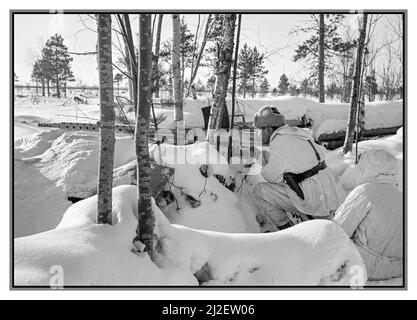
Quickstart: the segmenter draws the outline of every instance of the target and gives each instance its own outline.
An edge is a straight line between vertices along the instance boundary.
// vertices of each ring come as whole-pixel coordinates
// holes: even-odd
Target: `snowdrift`
[[[342,154],[342,148],[337,149],[330,152],[326,153],[326,163],[340,178],[340,183],[347,193],[349,192],[359,185],[361,172],[356,168],[355,159],[356,144],[354,143],[352,148],[353,152],[348,153],[345,155]],[[382,149],[393,155],[398,160],[398,188],[402,191],[403,183],[403,128],[400,128],[395,135],[383,139],[362,141],[358,145],[358,153],[360,154],[366,150],[377,149]]]
[[[197,229],[226,232],[260,232],[259,225],[256,220],[256,210],[250,200],[226,188],[214,175],[219,175],[225,179],[225,185],[235,182],[239,172],[230,168],[225,158],[216,151],[210,144],[203,142],[185,146],[178,146],[163,144],[159,146],[153,144],[150,148],[150,156],[155,162],[176,169],[170,188],[177,200],[163,211],[171,222]],[[185,200],[186,193],[202,203],[196,208],[190,207]],[[207,179],[201,174],[200,169],[203,165],[210,165],[210,175]]]
[[[14,236],[19,237],[34,234],[55,228],[61,219],[64,212],[71,204],[67,197],[86,198],[96,193],[97,175],[97,168],[99,153],[99,139],[97,134],[82,132],[68,132],[58,129],[44,130],[15,141],[14,152]],[[115,167],[121,166],[134,158],[133,139],[126,137],[118,137],[116,142],[115,159]],[[123,177],[119,177],[119,183],[130,183]]]
[[[70,286],[101,286],[170,285],[174,284],[195,285],[196,281],[190,274],[176,268],[173,264],[160,268],[153,263],[147,255],[137,256],[131,252],[132,237],[135,232],[136,188],[114,188],[114,205],[113,210],[117,224],[112,226],[95,224],[96,206],[96,196],[75,204],[69,208],[57,229],[31,236],[15,239],[15,275],[14,282],[15,286],[24,285],[57,286],[61,285]],[[62,270],[62,280],[54,278],[56,270]]]
[[[75,204],[68,209],[58,227],[54,230],[15,240],[15,285],[56,285],[56,278],[52,270],[62,269],[62,286],[75,285],[79,286],[92,285],[195,285],[199,284],[212,285],[226,284],[231,285],[364,285],[365,278],[359,277],[357,270],[364,270],[363,262],[357,250],[342,229],[330,221],[316,221],[308,222],[282,232],[265,234],[230,234],[208,231],[201,231],[177,225],[171,225],[154,204],[153,208],[157,223],[156,231],[159,241],[155,263],[145,254],[135,254],[131,252],[131,242],[135,234],[137,205],[137,189],[133,186],[114,187],[113,216],[114,226],[94,224],[96,213],[96,197],[92,197]]]
[[[91,196],[96,192],[97,175],[97,167],[99,156],[99,137],[97,133],[78,131],[66,131],[58,129],[51,129],[15,141],[15,156],[26,161],[31,161],[41,174],[61,188],[69,196],[79,198],[85,198]],[[135,159],[133,138],[127,136],[116,138],[114,167],[117,168]]]
[[[34,234],[52,229],[56,227],[60,221],[64,212],[72,203],[66,200],[66,196],[62,189],[49,180],[38,171],[32,164],[15,157],[14,162],[14,224],[13,226],[15,238]]]

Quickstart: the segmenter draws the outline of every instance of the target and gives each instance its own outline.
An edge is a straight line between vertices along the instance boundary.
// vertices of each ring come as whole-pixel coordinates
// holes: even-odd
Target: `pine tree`
[[[252,48],[245,43],[240,52],[238,66],[240,82],[240,86],[243,90],[243,95],[245,99],[246,93],[250,85],[252,93],[252,99],[255,95],[255,91],[256,81],[261,78],[265,76],[268,72],[265,68],[264,62],[264,55],[259,52],[256,46]]]
[[[151,192],[151,183],[149,155],[148,143],[150,112],[152,100],[152,47],[151,24],[151,14],[139,14],[139,63],[138,100],[139,106],[137,114],[135,132],[135,141],[138,172],[138,225],[134,242],[139,251],[140,249],[139,242],[145,246],[144,251],[148,252],[151,257],[153,256],[153,246],[155,218],[152,211]]]
[[[295,31],[296,33],[300,31],[306,33],[312,33],[312,35],[300,45],[296,49],[293,59],[294,61],[305,60],[308,65],[311,72],[310,77],[317,80],[319,97],[320,102],[325,102],[324,90],[325,86],[324,77],[326,71],[331,71],[333,66],[331,58],[337,53],[343,40],[338,33],[338,28],[340,25],[344,15],[338,14],[313,14],[311,17],[311,23],[305,27]]]
[[[368,96],[369,102],[371,102],[375,101],[375,97],[378,93],[378,85],[376,79],[376,73],[374,69],[371,72],[371,74],[365,78],[365,86],[366,92]]]
[[[48,90],[47,89],[48,97],[50,93],[49,89],[50,75],[50,65],[43,57],[37,60],[36,60],[33,66],[31,77],[32,80],[35,81],[36,90],[36,94],[38,90],[38,85],[40,84],[42,88],[42,96],[45,96],[45,86],[47,86]]]
[[[46,42],[45,46],[42,51],[42,54],[45,65],[44,66],[46,75],[46,78],[50,80],[56,89],[56,94],[59,99],[61,96],[61,86],[64,85],[65,86],[67,81],[71,81],[74,77],[71,68],[71,63],[73,59],[68,53],[68,48],[64,44],[64,40],[62,36],[57,33]]]
[[[318,71],[319,93],[319,102],[324,104],[325,100],[325,86],[324,82],[325,62],[325,29],[324,14],[320,14],[319,17],[319,60]]]
[[[263,78],[260,85],[259,90],[260,88],[261,97],[265,97],[269,91],[270,85],[267,79],[268,78]]]
[[[38,94],[38,88],[39,82],[43,83],[43,77],[42,73],[41,64],[40,60],[36,60],[33,66],[31,77],[32,80],[35,81],[35,85],[36,95]],[[44,86],[43,87],[43,92],[42,96],[44,96],[45,95]]]
[[[280,78],[279,84],[278,86],[278,90],[280,95],[286,95],[288,93],[289,85],[290,87],[288,76],[287,78],[286,74],[282,74]]]
[[[348,40],[342,42],[335,47],[335,53],[338,59],[338,64],[341,69],[340,71],[336,70],[337,73],[341,74],[342,79],[341,80],[342,85],[341,100],[342,102],[349,103],[351,94],[352,82],[354,67],[354,60],[355,56],[353,52],[357,45],[357,40]]]
[[[302,93],[304,98],[306,98],[311,92],[310,85],[310,83],[309,79],[305,79],[301,82],[300,87],[300,89]]]
[[[75,78],[72,72],[69,68],[65,68],[64,71],[64,76],[62,80],[63,82],[63,87],[65,99],[67,96],[67,83],[70,82],[75,82]]]
[[[212,14],[211,19],[210,28],[207,37],[207,45],[206,45],[204,57],[202,65],[209,67],[215,72],[216,68],[217,60],[217,49],[218,39],[223,36],[223,14]]]
[[[298,88],[296,84],[291,85],[290,83],[289,89],[290,95],[293,96],[298,96],[300,93],[300,89]]]
[[[113,84],[112,50],[111,29],[111,14],[97,14],[98,59],[99,78],[100,100],[100,122],[99,126],[100,138],[99,171],[97,194],[98,210],[97,223],[104,224],[112,224],[112,194],[113,172],[115,137],[115,116],[114,107]]]
[[[328,96],[333,100],[335,96],[340,95],[341,95],[341,88],[334,82],[333,82],[328,86],[326,91]]]
[[[214,90],[216,81],[216,77],[214,75],[209,77],[208,77],[206,85],[208,91],[209,90],[210,92],[212,97],[214,94]]]

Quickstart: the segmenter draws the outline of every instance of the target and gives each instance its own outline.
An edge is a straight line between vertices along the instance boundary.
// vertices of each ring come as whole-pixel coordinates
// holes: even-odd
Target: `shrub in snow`
[[[59,265],[63,272],[63,285],[196,285],[200,282],[205,284],[276,285],[325,285],[334,284],[341,285],[360,284],[357,271],[364,266],[357,250],[340,227],[329,221],[311,221],[282,232],[265,234],[231,234],[198,230],[170,224],[157,207],[153,206],[157,222],[156,230],[158,242],[156,246],[157,253],[155,262],[151,261],[146,254],[135,254],[131,252],[133,239],[137,222],[137,188],[133,186],[120,186],[113,189],[113,217],[114,225],[96,225],[96,197],[92,197],[75,204],[68,209],[58,227],[51,231],[15,240],[15,285],[49,285],[55,278],[50,269]]]

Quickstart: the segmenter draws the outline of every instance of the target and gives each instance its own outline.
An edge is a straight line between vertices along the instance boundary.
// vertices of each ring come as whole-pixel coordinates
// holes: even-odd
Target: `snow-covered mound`
[[[173,261],[197,274],[200,273],[204,285],[291,285],[347,285],[353,284],[352,279],[354,268],[363,268],[362,260],[345,233],[334,223],[322,220],[306,222],[280,232],[260,234],[229,234],[195,230],[179,226],[168,226],[164,229],[165,237],[162,244],[168,257]]]
[[[94,224],[96,213],[96,196],[76,203],[68,209],[62,221],[55,230],[15,240],[15,285],[56,285],[56,278],[51,270],[57,270],[57,265],[63,273],[62,285],[195,285],[199,282],[203,284],[254,285],[363,285],[365,279],[357,279],[357,269],[363,269],[364,265],[357,250],[341,228],[329,221],[317,221],[307,222],[283,232],[264,234],[230,234],[207,231],[200,231],[181,226],[170,224],[154,204],[153,209],[157,221],[156,232],[160,242],[157,248],[155,264],[144,254],[137,255],[131,252],[132,240],[135,234],[137,205],[137,189],[133,186],[122,186],[114,188],[113,215],[114,226]]]
[[[330,152],[326,153],[326,164],[340,177],[340,181],[345,190],[348,192],[352,190],[361,183],[363,173],[359,170],[355,164],[355,158],[356,144],[353,144],[352,150],[353,152],[348,153],[345,155],[342,154],[342,148],[337,149]],[[358,153],[361,154],[365,151],[375,149],[382,149],[393,155],[397,160],[397,172],[398,188],[402,191],[403,183],[403,128],[400,128],[395,135],[382,139],[361,141],[358,145]],[[375,166],[374,159],[367,165],[370,167]]]
[[[115,225],[99,225],[95,224],[97,198],[95,196],[77,203],[69,208],[57,229],[15,240],[15,272],[14,285],[21,285],[59,285],[60,281],[53,277],[55,270],[62,270],[62,285],[88,286],[93,285],[119,286],[150,285],[170,285],[175,284],[194,285],[198,282],[189,273],[179,269],[173,264],[159,267],[152,262],[147,255],[139,256],[131,253],[131,245],[137,222],[135,215],[137,211],[137,187],[125,187],[114,188],[114,200],[113,209]]]
[[[242,197],[228,189],[216,179],[215,175],[220,175],[226,179],[226,183],[237,175],[229,167],[225,158],[221,156],[213,146],[204,142],[183,146],[177,146],[165,144],[150,146],[150,156],[156,162],[175,169],[175,173],[170,189],[174,194],[177,200],[172,203],[164,212],[172,223],[179,224],[198,229],[227,232],[259,232],[259,226],[256,220],[256,209],[248,198]],[[193,208],[186,202],[185,194],[190,195],[201,203],[197,208]],[[200,171],[201,165],[209,165],[209,175],[206,179]]]
[[[319,105],[306,111],[306,116],[312,120],[312,126],[313,136],[316,138],[323,134],[328,134],[346,130],[349,113],[350,104],[317,104]],[[373,102],[365,104],[364,130],[380,128],[386,128],[402,126],[403,124],[403,101],[396,101],[394,102]]]
[[[98,172],[97,168],[99,153],[99,139],[97,133],[79,132],[68,132],[58,129],[52,129],[39,132],[16,140],[14,146],[14,236],[19,237],[34,234],[55,228],[61,219],[64,212],[72,204],[66,198],[71,197],[81,198],[88,197],[96,193],[97,176]],[[116,141],[115,158],[115,167],[121,167],[126,163],[134,159],[133,139],[129,137],[118,137]],[[114,183],[130,183],[124,179],[116,179]]]
[[[32,116],[26,115],[28,116],[15,116],[14,119],[14,141],[31,135],[37,133],[44,131],[45,129],[41,127],[38,127],[38,123],[43,122],[48,122],[44,119],[36,116]]]
[[[44,176],[50,180],[55,182],[57,186],[62,187],[65,193],[69,196],[81,198],[88,197],[95,193],[97,178],[97,168],[99,156],[99,138],[98,133],[78,131],[66,131],[58,129],[44,131],[15,141],[15,152],[20,158],[28,160],[29,158]],[[135,159],[133,138],[127,136],[116,138],[114,167],[116,168],[125,164]]]

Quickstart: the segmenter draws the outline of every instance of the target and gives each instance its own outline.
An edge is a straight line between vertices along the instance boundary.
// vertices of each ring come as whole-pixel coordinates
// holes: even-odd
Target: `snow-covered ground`
[[[269,285],[363,285],[366,275],[357,278],[357,270],[363,270],[364,266],[358,251],[342,229],[332,222],[326,221],[313,221],[295,227],[283,232],[266,234],[236,234],[197,230],[177,225],[170,224],[157,207],[153,206],[154,213],[157,219],[157,236],[159,241],[155,262],[152,262],[147,254],[134,254],[131,250],[136,227],[137,191],[134,186],[121,186],[114,189],[113,226],[94,224],[96,213],[96,198],[92,197],[77,203],[68,209],[62,221],[56,229],[35,235],[15,240],[15,285],[75,285],[79,286],[98,285],[198,285]],[[60,270],[63,282],[57,282],[55,270]]]
[[[248,195],[250,185],[259,179],[258,175],[242,180],[246,169],[238,165],[229,167],[223,157],[204,142],[178,148],[164,144],[151,146],[151,155],[156,162],[175,168],[175,172],[170,189],[178,200],[161,210],[154,205],[154,211],[158,218],[158,234],[161,246],[157,259],[154,263],[145,255],[135,255],[130,250],[136,224],[136,188],[124,186],[115,188],[113,210],[117,223],[113,226],[95,226],[95,198],[91,197],[73,205],[65,199],[68,195],[82,198],[94,195],[97,181],[98,135],[93,132],[68,131],[37,127],[37,122],[75,121],[93,121],[87,118],[98,117],[98,105],[58,105],[52,101],[39,106],[15,105],[14,189],[15,203],[14,211],[15,225],[15,284],[49,285],[51,266],[62,266],[65,273],[65,284],[88,285],[145,285],[149,284],[172,285],[222,284],[267,285],[313,285],[334,283],[348,285],[352,280],[348,266],[361,264],[357,251],[340,228],[329,222],[316,222],[308,223],[275,234],[261,234],[256,218],[256,211]],[[353,153],[342,156],[339,149],[326,153],[326,162],[335,172],[347,195],[358,183]],[[316,102],[299,98],[283,98],[271,100],[249,100],[245,110],[255,110],[258,105],[284,103],[280,110],[292,117],[318,110]],[[383,139],[359,142],[359,152],[373,148],[382,148],[393,154],[398,160],[400,191],[402,186],[403,136],[401,128],[396,135]],[[135,159],[132,138],[126,135],[117,135],[114,170],[119,173]],[[202,101],[187,101],[186,108],[196,116],[201,113]],[[217,180],[215,174],[223,176],[227,183],[234,182],[237,186],[234,193]],[[201,165],[211,163],[208,178],[204,178],[200,172]],[[196,208],[190,207],[185,195],[190,195],[200,203]],[[172,161],[173,149],[189,161]],[[390,125],[396,121],[397,110],[393,112],[391,124],[382,116],[379,121]],[[341,109],[346,107],[323,105],[323,110],[327,108]],[[390,284],[400,284],[401,280],[389,280]],[[371,285],[386,285],[384,282]],[[129,182],[120,178],[121,183]]]
[[[52,229],[56,227],[62,218],[62,214],[72,203],[66,199],[67,197],[62,188],[58,187],[43,175],[37,169],[31,162],[26,162],[18,158],[14,158],[14,237],[21,237],[34,234]]]

